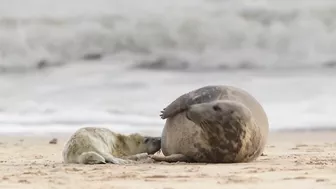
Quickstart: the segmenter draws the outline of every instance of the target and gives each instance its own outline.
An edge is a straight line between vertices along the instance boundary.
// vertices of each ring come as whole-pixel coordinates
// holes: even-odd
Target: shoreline
[[[287,139],[295,141],[300,140],[305,141],[301,139],[310,139],[306,141],[308,142],[312,138],[319,141],[324,140],[329,141],[330,138],[332,143],[334,140],[333,136],[336,136],[336,129],[285,129],[281,130],[277,130],[269,131],[268,141],[270,142],[273,140],[279,140],[282,138],[283,140]],[[48,140],[56,139],[65,142],[74,132],[56,132],[42,133],[24,132],[8,133],[0,132],[0,142],[3,140],[19,140],[23,139],[36,140]],[[139,133],[150,136],[161,136],[161,132],[146,131]],[[120,132],[124,134],[129,134],[129,132]],[[301,136],[296,139],[297,135]],[[281,136],[281,138],[277,137]]]
[[[18,135],[31,136],[58,135],[67,135],[71,134],[75,131],[80,128],[87,127],[87,125],[83,125],[85,126],[73,128],[73,131],[55,131],[55,130],[44,132],[38,132],[34,130],[16,131],[10,132],[0,131],[0,136],[16,136]],[[307,127],[305,128],[296,128],[288,129],[290,128],[278,129],[270,129],[269,131],[270,135],[272,133],[300,133],[315,132],[319,133],[324,132],[336,132],[336,127]],[[152,130],[149,128],[144,129],[136,130],[136,127],[134,127],[134,130],[120,131],[120,128],[118,128],[114,131],[119,132],[126,134],[135,132],[139,132],[143,134],[155,134],[153,135],[161,134],[163,127],[157,128],[156,128]],[[98,125],[93,127],[102,127],[107,128],[113,130],[112,128]]]
[[[317,138],[322,137],[321,139],[324,139],[323,135],[324,136],[336,136],[336,128],[334,129],[291,129],[273,130],[269,131],[269,139],[271,139],[274,137],[278,138],[277,137],[281,135],[283,137],[293,137],[299,135],[300,135],[300,138],[307,136],[316,136]],[[24,132],[20,132],[10,133],[0,132],[0,137],[3,138],[10,138],[17,139],[21,137],[22,138],[34,138],[39,139],[54,137],[58,137],[62,139],[69,137],[74,133],[72,132],[52,132],[44,133]],[[160,136],[162,132],[145,131],[140,133],[142,134],[154,136]],[[129,132],[120,132],[124,134],[129,134]]]

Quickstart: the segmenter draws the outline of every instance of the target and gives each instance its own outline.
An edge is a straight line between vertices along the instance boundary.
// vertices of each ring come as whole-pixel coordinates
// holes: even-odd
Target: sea
[[[232,85],[244,89],[253,95],[263,106],[268,116],[271,131],[288,130],[307,130],[336,129],[335,107],[336,103],[336,1],[330,0],[137,0],[0,0],[0,133],[19,135],[25,133],[44,135],[49,133],[71,133],[84,126],[106,127],[120,132],[129,133],[133,132],[160,133],[165,122],[159,116],[162,109],[182,94],[207,85]]]

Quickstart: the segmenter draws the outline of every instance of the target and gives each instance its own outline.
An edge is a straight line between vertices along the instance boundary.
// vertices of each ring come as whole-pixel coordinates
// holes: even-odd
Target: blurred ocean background
[[[328,0],[138,0],[0,0],[0,133],[26,133],[43,134],[53,132],[72,132],[82,126],[105,126],[121,132],[161,132],[164,122],[159,116],[161,110],[180,95],[205,85],[220,84],[233,85],[245,89],[258,99],[268,114],[271,130],[288,129],[315,129],[336,128],[335,104],[336,98],[336,1]]]

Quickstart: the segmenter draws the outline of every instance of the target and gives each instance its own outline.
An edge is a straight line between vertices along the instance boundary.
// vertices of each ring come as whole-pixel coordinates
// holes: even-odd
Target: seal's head
[[[153,154],[160,150],[161,148],[161,137],[156,137],[144,136],[138,133],[132,133],[134,134],[131,134],[127,137],[122,136],[124,135],[120,135],[119,139],[122,143],[126,145],[125,148],[128,148],[131,153],[132,151],[132,154],[136,154],[143,153]]]
[[[144,137],[144,140],[143,145],[145,145],[147,149],[147,153],[150,154],[154,154],[161,149],[161,137],[150,137],[146,136],[148,137]]]
[[[219,124],[223,125],[233,120],[238,121],[238,119],[243,120],[250,119],[251,117],[251,112],[244,105],[240,103],[235,101],[224,100],[220,100],[218,101],[213,101],[215,102],[197,104],[190,106],[186,114],[187,119],[197,124],[197,125],[208,124],[206,125],[213,124]]]

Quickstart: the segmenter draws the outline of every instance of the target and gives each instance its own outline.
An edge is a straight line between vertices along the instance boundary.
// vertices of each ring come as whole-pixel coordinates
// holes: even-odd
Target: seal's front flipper
[[[175,116],[176,115],[188,109],[191,105],[209,102],[216,99],[220,96],[222,92],[220,88],[215,86],[207,86],[195,90],[188,93],[184,94],[179,97],[165,108],[161,111],[160,118],[164,119]]]
[[[105,158],[105,162],[109,164],[119,164],[119,165],[132,163],[133,161],[120,158],[114,157],[113,155],[106,153],[101,153],[101,155]]]
[[[176,162],[191,162],[191,159],[186,156],[182,154],[171,154],[173,155],[165,156],[158,156],[154,155],[150,157],[156,161],[162,161],[171,163]]]
[[[145,159],[146,159],[150,156],[146,153],[139,153],[139,154],[128,156],[125,157],[125,159],[136,161],[142,160]]]
[[[114,158],[110,158],[106,159],[106,163],[115,164],[122,165],[126,164],[130,164],[134,161],[129,160],[125,160],[120,158],[112,157]]]

